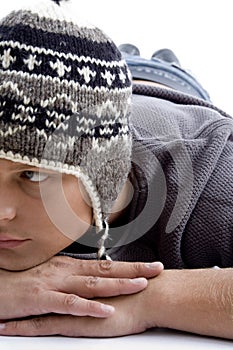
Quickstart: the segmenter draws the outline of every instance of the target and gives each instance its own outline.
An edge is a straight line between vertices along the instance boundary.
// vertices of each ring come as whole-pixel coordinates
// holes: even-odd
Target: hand
[[[1,303],[0,310],[0,319],[4,320],[23,317],[33,315],[39,315],[51,313],[68,314],[82,316],[86,315],[96,317],[108,317],[114,312],[113,308],[108,308],[102,301],[89,300],[89,298],[117,296],[123,294],[129,294],[136,293],[147,287],[147,279],[159,275],[163,268],[163,264],[153,265],[148,269],[147,264],[141,263],[132,263],[89,260],[77,260],[72,258],[57,256],[42,264],[29,270],[17,272],[11,272],[0,269],[0,281],[1,285],[0,296]],[[135,279],[138,277],[143,277],[145,278]]]
[[[46,315],[42,317],[36,317],[29,319],[17,320],[4,323],[7,327],[3,330],[0,323],[0,335],[15,336],[35,336],[58,335],[77,337],[108,337],[119,336],[143,332],[148,328],[147,317],[144,306],[145,302],[143,292],[125,296],[123,296],[108,298],[105,302],[114,306],[115,310],[114,314],[107,318],[81,317],[69,315]]]
[[[232,330],[232,324],[233,314],[232,307],[233,299],[232,294],[233,286],[232,279],[233,269],[231,268],[216,270],[211,269],[183,270],[165,270],[158,277],[149,279],[147,288],[136,294],[112,297],[100,300],[115,307],[115,312],[107,318],[81,317],[69,315],[47,315],[30,319],[18,320],[8,322],[0,328],[0,335],[27,336],[60,335],[76,337],[107,337],[120,336],[142,332],[149,328],[156,327],[162,327],[200,334],[210,336],[233,339]]]

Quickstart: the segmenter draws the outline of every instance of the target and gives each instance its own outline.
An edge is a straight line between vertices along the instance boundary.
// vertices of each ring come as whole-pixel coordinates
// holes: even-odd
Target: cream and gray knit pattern
[[[28,8],[12,12],[0,22],[0,158],[6,159],[74,175],[81,179],[91,199],[97,233],[106,225],[105,221],[129,173],[131,162],[131,138],[128,125],[131,95],[131,79],[127,66],[115,44],[98,28],[80,21],[68,12],[63,2],[47,0]],[[100,256],[104,253],[104,240],[101,241]]]

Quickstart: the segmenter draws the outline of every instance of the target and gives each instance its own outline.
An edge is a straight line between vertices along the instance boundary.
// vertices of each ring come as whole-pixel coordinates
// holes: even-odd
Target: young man
[[[65,6],[48,0],[32,8],[12,13],[1,22],[1,57],[0,178],[0,281],[6,287],[1,293],[1,318],[0,335],[35,335],[58,334],[73,336],[115,336],[140,332],[151,327],[168,327],[208,335],[232,338],[232,250],[231,161],[232,150],[231,139],[233,122],[231,118],[191,91],[190,86],[199,93],[203,89],[178,68],[168,63],[169,77],[188,89],[186,94],[178,87],[157,81],[168,88],[135,85],[132,97],[129,70],[120,52],[108,37],[98,29],[86,24],[66,13]],[[128,63],[134,77],[145,80],[145,76],[135,76],[128,56]],[[36,295],[39,304],[33,304]],[[221,269],[212,269],[217,264]]]

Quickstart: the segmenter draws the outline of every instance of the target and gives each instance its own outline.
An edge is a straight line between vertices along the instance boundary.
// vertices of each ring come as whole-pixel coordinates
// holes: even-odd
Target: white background
[[[160,329],[151,329],[145,333],[122,337],[110,338],[71,338],[55,336],[47,337],[27,337],[0,337],[0,348],[3,350],[39,350],[43,349],[58,350],[62,350],[66,349],[71,350],[101,350],[105,349],[116,350],[122,349],[123,350],[140,350],[144,349],[149,350],[208,350],[232,350],[232,341],[222,339],[207,337],[196,336],[189,333]]]
[[[77,11],[78,16],[84,17],[104,30],[118,45],[127,42],[136,44],[140,49],[142,56],[149,58],[155,50],[166,47],[173,49],[176,53],[184,67],[190,69],[210,93],[213,102],[219,107],[233,115],[233,99],[232,95],[233,65],[232,34],[233,36],[232,0],[114,0],[71,0],[72,11]],[[44,346],[52,348],[55,344],[57,349],[68,347],[74,349],[96,349],[111,348],[115,344],[116,348],[141,349],[143,344],[149,349],[202,349],[232,349],[232,343],[228,341],[197,337],[186,334],[176,337],[176,334],[157,334],[150,338],[150,333],[145,337],[138,336],[123,338],[99,340],[58,338],[54,342],[54,337],[42,338],[20,338],[14,337],[8,338],[0,337],[1,348],[8,349],[40,349]],[[10,11],[28,2],[32,3],[35,0],[1,0],[0,9],[0,17],[4,16]]]
[[[155,50],[167,47],[175,52],[184,68],[189,69],[208,91],[213,102],[218,106],[233,116],[233,94],[232,90],[233,72],[233,61],[232,38],[233,33],[232,0],[126,0],[70,0],[71,11],[77,12],[78,17],[83,17],[103,30],[118,44],[129,42],[139,47],[142,56],[149,58]],[[28,2],[32,3],[36,0],[1,0],[0,11],[0,17],[4,16],[10,11]]]

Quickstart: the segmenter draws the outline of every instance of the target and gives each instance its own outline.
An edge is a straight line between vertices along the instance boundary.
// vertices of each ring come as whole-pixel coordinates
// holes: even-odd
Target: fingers
[[[19,320],[11,321],[4,323],[0,323],[0,335],[11,336],[40,336],[55,335],[62,334],[62,322],[64,328],[66,328],[68,324],[68,320],[69,316],[66,316],[63,323],[62,320],[62,316],[59,316],[59,320],[60,322],[56,322],[57,316],[46,316],[44,317],[35,317],[31,319]]]
[[[115,311],[114,307],[98,301],[90,300],[81,297],[73,294],[68,294],[57,292],[50,291],[50,292],[45,293],[41,296],[40,300],[40,304],[43,305],[43,309],[39,308],[38,310],[38,314],[42,314],[53,313],[80,316],[90,316],[94,317],[103,318],[111,316]]]
[[[88,332],[88,322],[94,319],[84,318],[79,318],[71,316],[60,316],[52,315],[54,316],[35,317],[31,319],[19,320],[12,321],[0,324],[0,335],[11,336],[38,336],[59,335],[70,336],[74,337],[85,336],[94,336]],[[95,332],[98,334],[98,327]],[[95,328],[99,326],[97,324]],[[99,319],[100,323],[102,321]]]
[[[74,259],[69,257],[59,256],[51,258],[50,262],[54,267],[59,269],[59,271],[66,269],[72,274],[86,276],[110,277],[115,278],[132,278],[141,277],[150,278],[154,277],[158,275],[162,272],[163,268],[163,264],[160,262],[146,263],[134,262],[136,263],[123,262],[104,260],[99,261],[95,260],[84,260]]]
[[[92,260],[91,268],[94,269],[94,273],[97,269],[97,275],[100,276],[117,278],[115,277],[124,278],[132,278],[143,277],[148,278],[157,276],[163,270],[163,266],[161,262],[147,263],[143,263],[137,262],[133,263],[104,260],[102,261],[98,261],[98,264],[94,264]]]
[[[18,320],[6,322],[5,324],[0,324],[0,336],[4,335],[7,336],[40,336],[59,335],[71,337],[111,337],[144,332],[146,328],[139,323],[141,322],[136,322],[136,326],[133,319],[128,321],[127,317],[113,318],[102,318],[80,317],[65,315],[49,315],[42,317],[34,317],[31,319]]]
[[[145,289],[148,283],[147,279],[143,278],[126,279],[120,278],[105,278],[89,276],[69,276],[64,279],[64,287],[62,288],[62,292],[76,294],[82,297],[88,298],[101,297],[109,297],[113,296],[131,294],[136,293]]]

